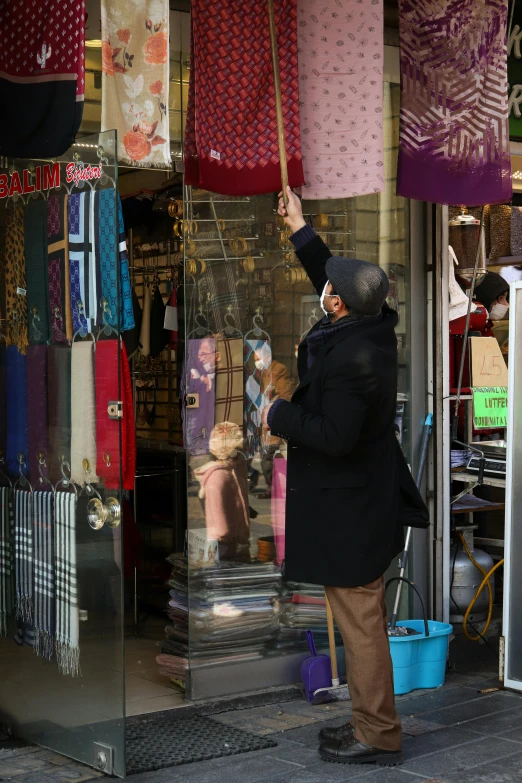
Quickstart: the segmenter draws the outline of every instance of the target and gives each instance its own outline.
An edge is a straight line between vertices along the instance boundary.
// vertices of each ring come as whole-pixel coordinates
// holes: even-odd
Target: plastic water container
[[[417,689],[425,689],[438,688],[444,684],[448,651],[449,637],[453,630],[452,625],[435,621],[428,620],[429,637],[425,633],[424,620],[405,620],[397,623],[397,625],[411,628],[419,633],[413,636],[393,636],[389,637],[394,676],[394,689],[395,695],[402,695]]]

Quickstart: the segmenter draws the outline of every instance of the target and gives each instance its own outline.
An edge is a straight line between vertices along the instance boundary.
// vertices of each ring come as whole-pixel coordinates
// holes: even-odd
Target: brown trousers
[[[401,749],[401,723],[395,707],[392,666],[387,628],[388,622],[385,598],[384,582],[383,578],[364,586],[352,588],[325,587],[335,620],[343,639],[346,658],[347,680],[352,700],[352,723],[358,740],[381,750],[396,751]]]

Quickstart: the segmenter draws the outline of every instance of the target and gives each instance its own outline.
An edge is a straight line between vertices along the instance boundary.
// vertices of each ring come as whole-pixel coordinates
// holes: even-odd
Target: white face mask
[[[203,366],[206,372],[211,373],[209,372],[213,372],[214,369],[212,364],[210,363],[204,363]]]
[[[332,311],[327,311],[324,305],[324,301],[326,297],[330,297],[337,296],[336,294],[327,294],[326,289],[330,281],[327,281],[323,289],[320,299],[320,306],[323,312],[326,316],[330,318],[336,314]]]
[[[260,371],[266,370],[268,366],[266,362],[262,359],[255,361],[255,365],[257,370]]]
[[[489,314],[490,319],[494,321],[498,321],[503,320],[508,310],[508,305],[504,305],[499,303],[495,303],[492,307]]]

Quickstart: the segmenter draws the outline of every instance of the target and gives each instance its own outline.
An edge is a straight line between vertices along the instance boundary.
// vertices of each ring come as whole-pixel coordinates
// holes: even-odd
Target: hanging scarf
[[[262,412],[268,402],[267,395],[261,392],[262,377],[263,371],[257,369],[255,365],[256,358],[255,353],[266,355],[266,363],[269,367],[272,354],[270,344],[267,340],[257,339],[249,339],[244,341],[244,373],[245,395],[244,421],[245,445],[248,456],[253,457],[257,451],[261,450],[263,446],[262,439]]]
[[[146,283],[144,289],[143,308],[139,342],[141,355],[145,357],[150,356],[150,344],[151,316],[152,296],[150,287],[148,283]]]
[[[170,332],[170,348],[176,351],[178,339],[178,321],[177,296],[176,287],[173,285],[169,298],[168,303],[165,309],[164,328]]]
[[[384,187],[382,114],[383,98],[383,13],[382,0],[361,3],[356,12],[346,7],[343,14],[339,0],[297,0],[299,29],[298,44],[300,113],[304,170],[306,185],[302,195],[307,199],[322,199],[343,198],[381,191]]]
[[[194,0],[191,7],[191,60],[189,93],[185,139],[185,183],[218,193],[248,195],[280,191],[281,178],[267,3],[263,0],[247,0],[232,4],[227,0]],[[296,0],[282,0],[274,5],[278,35],[280,72],[289,178],[292,188],[304,184],[301,151],[298,106],[297,21]]]
[[[27,408],[28,436],[28,456],[31,482],[35,483],[40,476],[38,455],[42,453],[47,464],[49,459],[48,422],[47,367],[47,353],[48,347],[44,345],[30,345],[27,350],[26,359],[26,369],[27,389],[30,390],[29,404]]]
[[[182,386],[185,390],[185,397],[195,396],[197,400],[197,407],[183,409],[184,441],[185,447],[191,456],[195,456],[208,453],[210,435],[215,423],[215,374],[213,378],[204,367],[198,355],[202,349],[210,353],[215,352],[215,338],[207,337],[202,339],[188,338],[187,343],[185,369],[185,375]]]
[[[0,494],[0,638],[7,637],[7,623],[14,610],[15,602],[14,575],[14,519],[12,501],[12,490],[8,487],[0,487]]]
[[[28,344],[27,325],[27,306],[25,260],[24,249],[24,207],[9,203],[5,211],[5,287],[7,330],[6,335],[7,344],[16,346],[24,354]]]
[[[35,200],[30,198],[25,208],[24,217],[24,238],[27,290],[27,301],[29,324],[29,342],[34,343],[47,343],[50,337],[50,330],[48,293],[49,289],[47,263],[47,205],[44,199],[40,198]]]
[[[8,346],[6,360],[7,386],[7,434],[6,457],[7,470],[11,476],[18,478],[20,474],[19,454],[23,455],[25,467],[23,469],[24,474],[28,475],[28,422],[27,399],[26,370],[26,357],[20,354],[14,346]]]
[[[138,351],[142,320],[142,310],[140,302],[134,288],[133,287],[131,292],[134,321],[135,326],[131,329],[123,333],[123,339],[129,360],[133,358],[137,351]]]
[[[71,381],[71,350],[69,346],[57,345],[51,345],[48,349],[48,412],[49,434],[49,477],[53,484],[62,479],[62,459],[70,465],[71,431],[71,399],[70,395]]]
[[[55,551],[56,573],[56,636],[55,645],[58,667],[62,674],[80,676],[79,620],[76,552],[76,499],[74,494],[58,491],[55,497]]]
[[[31,492],[16,490],[14,496],[15,542],[15,566],[16,588],[16,617],[23,622],[32,623],[33,615],[33,544],[32,505],[33,497]]]
[[[83,342],[74,342],[72,346],[71,377],[71,479],[83,487],[87,478],[89,482],[95,483],[97,479],[95,474],[96,466],[96,437],[94,369],[94,343],[90,340]],[[88,460],[90,472],[89,476],[86,472],[83,464],[84,460]]]
[[[5,341],[0,338],[0,458],[6,460],[7,438],[7,350]]]
[[[97,474],[105,483],[106,489],[120,489],[120,462],[121,468],[123,489],[134,490],[136,466],[136,449],[134,411],[130,371],[125,346],[118,340],[111,339],[97,341],[95,356],[96,400],[96,418]],[[109,419],[107,410],[110,402],[123,400],[123,419]],[[121,374],[121,399],[119,396],[118,367]],[[121,455],[119,430],[121,421]],[[118,352],[120,361],[118,365]]]
[[[99,305],[97,301],[97,277],[93,236],[94,232],[93,218],[94,200],[94,194],[90,191],[82,193],[70,195],[68,201],[69,261],[70,265],[70,296],[74,333],[82,330],[86,332],[92,330],[92,326],[97,322]]]
[[[156,284],[151,307],[150,328],[150,355],[152,359],[157,358],[169,343],[170,335],[168,331],[164,328],[166,309],[162,296]]]
[[[243,428],[244,385],[243,344],[242,338],[223,338],[219,337],[217,343],[216,383],[215,420],[216,424],[224,422],[231,422]]]
[[[107,300],[110,314],[106,314],[106,321],[121,331],[132,329],[134,325],[134,319],[132,307],[131,289],[120,199],[116,199],[115,189],[108,188],[97,194],[97,209],[96,214],[97,236],[97,244],[101,277],[101,295]],[[118,298],[118,273],[120,277],[120,290]],[[118,225],[117,218],[121,221]]]
[[[102,65],[103,77],[101,130],[118,130],[118,160],[127,165],[171,169],[169,142],[169,0],[146,0],[130,3],[125,0],[102,0]]]
[[[271,501],[271,508],[272,524],[274,535],[276,550],[276,561],[279,566],[284,562],[285,556],[285,521],[287,470],[287,459],[283,457],[276,457],[273,461],[273,471]]]
[[[68,198],[66,194],[60,193],[51,193],[47,201],[47,238],[49,300],[52,341],[56,343],[65,343],[73,338],[72,316],[71,309],[68,240]]]
[[[2,4],[0,20],[0,106],[10,106],[10,122],[2,124],[0,131],[0,154],[17,158],[52,158],[64,154],[72,144],[81,123],[85,88],[84,64],[85,16],[85,0],[55,0],[41,3],[34,0],[10,0]]]
[[[55,588],[54,539],[54,497],[52,491],[35,491],[33,495],[34,513],[33,533],[34,561],[34,571],[33,622],[35,634],[34,648],[37,655],[50,661],[54,653],[55,617]]]
[[[474,205],[510,201],[512,192],[508,120],[507,54],[506,46],[507,0],[461,0],[457,3],[399,0],[401,72],[401,118],[397,194],[407,198],[454,205]]]

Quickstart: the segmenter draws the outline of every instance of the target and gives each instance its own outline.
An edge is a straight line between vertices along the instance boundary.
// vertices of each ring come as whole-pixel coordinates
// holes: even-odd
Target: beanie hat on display
[[[385,301],[389,291],[389,281],[387,275],[379,266],[362,260],[334,256],[329,258],[326,264],[326,274],[336,293],[350,310],[352,314],[361,315],[375,315],[379,313]]]
[[[498,274],[488,271],[484,279],[475,289],[474,295],[476,300],[485,307],[489,313],[494,301],[501,295],[509,291],[509,285],[505,279]]]

